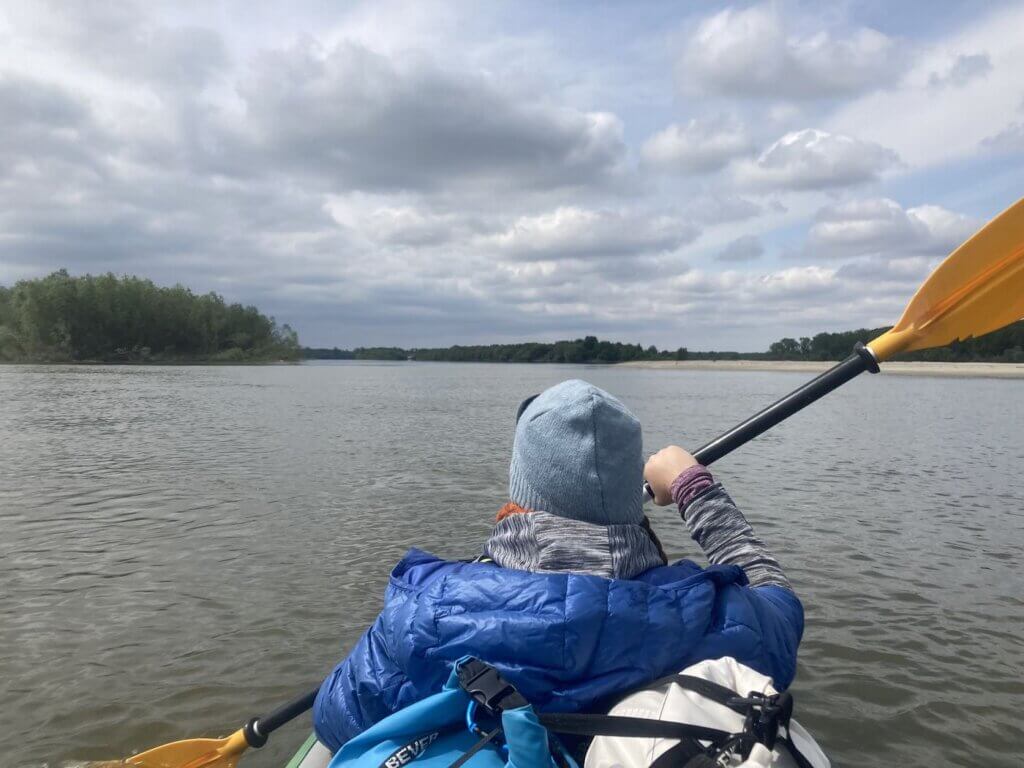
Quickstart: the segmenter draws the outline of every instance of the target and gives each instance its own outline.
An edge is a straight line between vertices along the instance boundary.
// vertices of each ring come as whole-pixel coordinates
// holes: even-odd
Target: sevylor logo
[[[414,760],[423,754],[429,746],[437,740],[440,735],[440,730],[420,738],[400,748],[391,755],[381,764],[381,768],[401,768]]]

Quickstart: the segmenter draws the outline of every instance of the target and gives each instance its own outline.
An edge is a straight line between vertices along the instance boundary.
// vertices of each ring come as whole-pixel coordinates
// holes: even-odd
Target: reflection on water
[[[294,367],[0,367],[0,752],[5,766],[40,766],[118,757],[175,739],[225,735],[299,693],[325,674],[376,614],[389,566],[412,544],[455,558],[477,553],[503,497],[515,407],[523,397],[563,378],[581,376],[618,394],[642,418],[648,450],[674,441],[694,447],[803,381],[800,374],[673,372],[591,367],[351,363]],[[808,620],[796,685],[798,716],[841,765],[1015,765],[1024,737],[1020,722],[1024,577],[1019,567],[1024,539],[1024,492],[1019,475],[1024,452],[1024,389],[1019,381],[951,380],[865,376],[719,464],[715,471],[783,562],[806,605]],[[308,732],[308,716],[244,759],[250,768],[280,766]],[[695,554],[682,524],[658,510],[654,524],[673,555]]]

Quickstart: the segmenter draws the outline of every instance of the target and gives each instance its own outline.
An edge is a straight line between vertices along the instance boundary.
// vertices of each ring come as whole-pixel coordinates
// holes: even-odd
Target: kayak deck
[[[326,768],[332,757],[331,753],[321,744],[317,740],[315,734],[310,734],[306,741],[302,744],[284,768]]]

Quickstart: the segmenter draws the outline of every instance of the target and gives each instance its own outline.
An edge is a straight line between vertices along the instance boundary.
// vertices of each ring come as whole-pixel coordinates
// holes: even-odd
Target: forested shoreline
[[[109,274],[71,277],[64,269],[42,278],[21,281],[10,287],[0,286],[0,362],[251,363],[298,360],[301,355],[297,334],[286,324],[281,326],[254,307],[228,303],[217,293],[197,295],[184,286],[162,287],[142,278]]]
[[[1024,363],[1024,319],[996,331],[977,338],[955,342],[948,346],[897,355],[893,359],[899,361]],[[866,343],[886,331],[887,327],[832,333],[820,333],[812,337],[784,338],[770,345],[768,352],[762,359],[824,361],[839,360],[847,356],[857,342]]]
[[[307,359],[407,360],[457,362],[575,363],[612,363],[642,360],[686,360],[690,354],[686,348],[659,351],[656,347],[599,340],[593,335],[583,339],[559,341],[550,343],[536,342],[509,344],[457,346],[441,348],[360,347],[352,350],[319,348],[315,349],[303,348],[303,356]]]
[[[423,348],[359,347],[352,349],[300,347],[297,335],[287,324],[280,325],[254,307],[228,303],[216,293],[197,295],[184,286],[162,287],[142,278],[109,274],[72,277],[64,269],[42,278],[21,281],[10,287],[0,286],[0,362],[167,362],[252,363],[306,359],[333,360],[404,360],[461,362],[562,363],[611,363],[666,360],[768,360],[827,361],[845,358],[857,341],[866,342],[886,330],[881,328],[818,334],[812,337],[784,338],[772,344],[766,352],[694,351],[684,347],[668,349],[598,339],[595,335],[573,340]],[[946,362],[1024,362],[1024,320],[995,332],[946,347],[899,355],[896,360]]]
[[[656,347],[601,340],[594,336],[573,340],[466,346],[460,345],[442,348],[360,347],[351,350],[336,348],[302,348],[304,359],[331,360],[400,360],[464,362],[563,363],[610,363],[663,360],[761,360],[829,361],[844,359],[858,342],[866,343],[888,329],[877,328],[830,333],[820,333],[812,337],[784,338],[771,344],[767,352],[745,353],[730,351],[695,351],[682,347],[671,350],[660,350]],[[1020,321],[996,332],[945,347],[899,355],[894,360],[944,362],[1024,362],[1024,321]]]

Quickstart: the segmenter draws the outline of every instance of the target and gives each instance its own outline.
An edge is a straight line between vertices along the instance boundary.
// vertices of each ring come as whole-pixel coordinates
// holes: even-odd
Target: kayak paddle
[[[918,290],[895,326],[865,345],[858,344],[850,356],[814,379],[700,448],[693,455],[700,464],[707,466],[863,372],[879,373],[879,364],[899,353],[942,346],[997,330],[1024,317],[1024,199],[1021,199],[987,224],[949,255],[931,274]],[[648,486],[644,483],[645,499],[653,498]]]
[[[263,718],[253,718],[243,727],[226,738],[220,739],[201,738],[177,741],[154,748],[126,759],[124,764],[135,765],[144,768],[234,768],[243,752],[250,747],[259,748],[265,744],[270,733],[304,713],[312,707],[319,688],[315,688],[303,696],[284,705]]]

